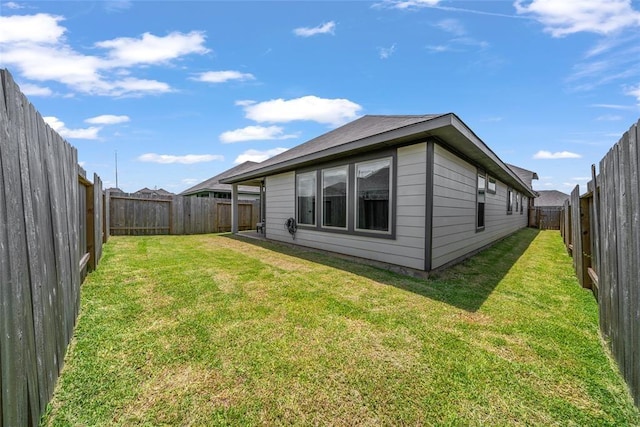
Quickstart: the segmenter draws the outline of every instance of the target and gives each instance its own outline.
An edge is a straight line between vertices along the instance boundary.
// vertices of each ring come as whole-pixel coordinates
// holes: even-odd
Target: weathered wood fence
[[[214,233],[231,231],[231,204],[228,200],[185,196],[159,197],[149,197],[131,194],[107,193],[109,212],[109,235],[146,235],[169,234],[177,235]],[[240,230],[254,229],[259,221],[259,201],[239,202],[239,226]]]
[[[16,85],[8,71],[0,69],[0,380],[0,425],[12,426],[37,425],[53,393],[57,378],[62,368],[67,345],[72,337],[80,301],[80,285],[86,270],[95,268],[101,255],[102,233],[102,211],[96,195],[102,195],[101,182],[96,175],[92,184],[83,176],[77,164],[77,151],[48,126]]]
[[[596,175],[596,167],[592,166],[592,180],[588,183],[588,192],[580,196],[579,187],[574,189],[563,210],[561,233],[568,250],[572,255],[577,278],[583,287],[592,289],[598,301],[601,333],[608,344],[622,374],[628,384],[637,406],[640,406],[640,142],[640,121],[631,127],[599,163],[599,174]]]
[[[562,207],[552,207],[547,206],[543,207],[535,207],[529,209],[529,227],[531,227],[548,230],[560,230],[560,222]]]

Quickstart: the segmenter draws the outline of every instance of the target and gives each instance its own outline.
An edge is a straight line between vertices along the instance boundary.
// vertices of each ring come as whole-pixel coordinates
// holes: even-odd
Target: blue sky
[[[566,191],[589,180],[591,164],[597,163],[640,116],[640,2],[628,0],[571,0],[493,1],[396,0],[375,2],[165,1],[0,2],[0,66],[9,70],[31,102],[53,128],[78,149],[79,161],[91,176],[95,171],[107,187],[115,186],[115,154],[117,150],[119,187],[130,192],[149,186],[179,192],[246,160],[260,161],[366,114],[405,114],[456,113],[502,160],[534,171],[540,176],[533,188]]]

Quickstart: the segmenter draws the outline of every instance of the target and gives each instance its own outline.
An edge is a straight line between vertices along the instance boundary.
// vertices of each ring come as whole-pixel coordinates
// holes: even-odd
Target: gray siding
[[[425,238],[426,163],[426,144],[422,143],[400,148],[397,151],[396,190],[396,239],[389,239],[324,232],[315,230],[299,229],[294,241],[284,227],[285,219],[295,216],[295,174],[291,172],[267,177],[266,186],[267,238],[374,260],[424,270]]]
[[[278,240],[291,241],[291,236],[285,228],[285,221],[290,217],[295,217],[295,172],[289,172],[281,174],[267,177],[265,182],[266,196],[266,236],[271,239]]]
[[[436,144],[434,150],[433,227],[432,238],[432,268],[443,266],[514,232],[527,226],[527,208],[524,209],[524,215],[514,209],[513,214],[507,215],[507,185],[497,180],[495,194],[487,193],[485,204],[485,227],[483,231],[476,231],[476,190],[477,168],[449,151]]]

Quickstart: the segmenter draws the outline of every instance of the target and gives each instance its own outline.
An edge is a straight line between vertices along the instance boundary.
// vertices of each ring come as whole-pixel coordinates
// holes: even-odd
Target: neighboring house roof
[[[110,191],[112,193],[125,193],[122,190],[116,187],[110,187],[112,188],[108,188],[104,191]]]
[[[134,194],[154,195],[165,196],[171,196],[175,194],[161,188],[159,189],[155,189],[153,190],[146,187],[143,188],[135,192]]]
[[[538,190],[539,197],[534,200],[534,206],[538,207],[559,207],[564,205],[564,202],[570,198],[570,195],[564,193],[556,190]]]
[[[430,137],[440,140],[447,146],[483,167],[489,173],[502,181],[519,189],[531,197],[535,197],[535,192],[517,174],[507,167],[489,147],[479,138],[454,113],[424,115],[367,115],[298,146],[294,147],[247,170],[222,179],[223,184],[257,182],[265,176],[289,171],[323,161],[331,160],[363,152],[404,144],[423,141]]]
[[[534,179],[538,180],[539,178],[536,172],[535,172],[507,163],[506,165],[520,177],[520,179],[528,185],[531,190],[532,188],[532,180]]]
[[[245,171],[259,164],[251,161],[247,161],[206,180],[180,193],[180,195],[186,196],[204,192],[231,192],[231,184],[224,184],[220,183],[220,180]],[[239,186],[238,190],[239,193],[252,194],[259,194],[259,190],[251,186]]]

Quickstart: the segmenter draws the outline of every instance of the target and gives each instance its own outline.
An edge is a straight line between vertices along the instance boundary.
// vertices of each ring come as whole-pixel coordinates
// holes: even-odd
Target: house
[[[538,180],[539,178],[536,172],[535,172],[507,163],[506,165],[529,187],[529,189],[533,190],[533,179]],[[533,201],[537,198],[530,198],[529,201],[529,207],[534,207]]]
[[[264,187],[265,235],[270,239],[378,261],[427,272],[450,265],[527,226],[526,206],[537,193],[510,168],[464,123],[453,113],[435,115],[387,116],[367,115],[269,159],[245,171],[223,179],[223,183],[232,184],[232,230],[237,232],[237,189],[239,185],[259,185]],[[295,221],[297,228],[286,229]]]
[[[161,188],[159,189],[153,189],[153,190],[146,187],[145,187],[132,194],[139,196],[154,197],[170,197],[174,195],[175,194],[168,191]]]
[[[231,185],[221,183],[220,180],[236,174],[241,173],[256,166],[257,162],[247,161],[206,180],[180,193],[180,195],[186,196],[205,197],[224,199],[231,199]],[[260,192],[259,187],[249,186],[238,186],[238,196],[239,200],[260,200]]]
[[[549,207],[560,208],[564,206],[565,201],[570,199],[570,195],[556,190],[542,190],[538,192],[538,196],[535,200],[535,207]]]

